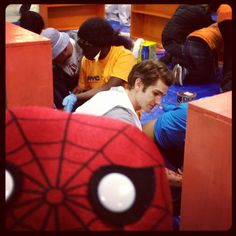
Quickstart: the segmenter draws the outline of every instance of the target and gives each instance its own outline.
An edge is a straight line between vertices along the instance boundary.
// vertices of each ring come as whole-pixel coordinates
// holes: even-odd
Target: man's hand
[[[165,168],[166,170],[166,172],[169,183],[170,186],[181,187],[182,185],[183,172],[179,169],[178,170],[179,173],[175,172],[174,171],[167,168]]]

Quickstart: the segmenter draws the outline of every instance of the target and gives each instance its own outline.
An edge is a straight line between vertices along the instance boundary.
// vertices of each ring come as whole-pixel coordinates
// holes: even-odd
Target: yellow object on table
[[[137,63],[138,62],[145,60],[150,59],[156,60],[156,53],[157,43],[152,41],[146,41],[145,39],[145,41],[141,43],[137,59]]]

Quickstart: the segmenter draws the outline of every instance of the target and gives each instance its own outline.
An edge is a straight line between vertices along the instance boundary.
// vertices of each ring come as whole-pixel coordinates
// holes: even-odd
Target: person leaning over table
[[[159,61],[151,60],[145,60],[141,62],[134,65],[131,71],[128,76],[128,81],[127,88],[120,86],[113,87],[107,91],[103,91],[99,92],[86,102],[80,106],[75,110],[75,113],[83,113],[102,116],[108,116],[113,118],[122,120],[132,124],[136,126],[141,130],[143,129],[138,116],[136,112],[141,110],[146,112],[150,112],[155,105],[160,105],[161,99],[166,93],[168,88],[172,83],[173,79],[173,75],[164,64]]]
[[[164,113],[160,115],[157,119],[151,121],[143,125],[143,131],[154,141],[161,152],[163,156],[166,166],[167,174],[169,177],[171,173],[180,173],[182,177],[184,174],[181,169],[183,165],[184,151],[187,117],[188,103],[182,103],[176,106],[171,104],[164,104],[163,109]],[[174,215],[180,215],[182,185],[175,181],[171,188]],[[179,180],[178,179],[178,174],[175,179]]]
[[[61,32],[53,27],[48,27],[42,31],[41,35],[51,40],[52,51],[53,73],[53,83],[54,103],[57,109],[63,109],[62,103],[63,99],[68,95],[69,91],[73,90],[77,86],[78,82],[78,78],[82,56],[82,50],[74,39],[70,38],[66,32]]]
[[[160,149],[166,161],[167,165],[172,167],[172,169],[176,171],[178,168],[182,168],[183,164],[184,152],[185,139],[186,131],[187,117],[188,103],[180,103],[179,105],[163,104],[163,113],[155,119],[150,121],[143,125],[143,130],[157,145]]]
[[[139,63],[135,64],[128,76],[128,84],[127,88],[121,87],[123,86],[113,87],[107,91],[103,91],[99,92],[86,102],[75,110],[75,113],[82,113],[100,116],[105,116],[124,121],[134,125],[142,131],[142,126],[137,113],[140,109],[146,112],[150,112],[155,105],[160,105],[161,99],[166,93],[167,89],[173,82],[173,76],[164,63],[153,60],[146,60]],[[177,186],[181,185],[182,176],[177,173],[167,169],[167,173],[170,184]]]
[[[173,71],[175,78],[175,83],[182,85],[197,83],[195,84],[201,84],[213,82],[216,78],[216,73],[218,69],[218,63],[223,54],[224,48],[224,44],[222,36],[217,23],[215,23],[207,27],[202,28],[192,32],[188,35],[185,43],[183,49],[183,58],[187,63],[176,64]]]
[[[132,45],[132,41],[128,38],[120,35],[119,32],[113,30],[113,29],[107,20],[99,17],[93,17],[83,22],[78,31],[78,45],[83,49],[83,56],[82,60],[78,87],[75,88],[71,94],[64,98],[63,102],[64,110],[70,112],[74,110],[97,93],[101,91],[108,90],[112,87],[117,86],[125,86],[127,83],[128,75],[135,63],[135,59],[131,51]]]
[[[214,14],[220,4],[215,3],[213,4],[180,4],[176,10],[166,24],[162,32],[162,44],[166,52],[166,53],[160,60],[167,64],[172,63],[173,67],[177,64],[183,64],[185,67],[187,62],[184,60],[183,49],[187,36],[194,31],[210,25],[216,22],[212,18],[213,12]]]

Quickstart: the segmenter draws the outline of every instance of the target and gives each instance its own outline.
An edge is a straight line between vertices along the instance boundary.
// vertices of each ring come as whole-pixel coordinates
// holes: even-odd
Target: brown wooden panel
[[[182,190],[181,211],[181,230],[227,230],[231,227],[232,221],[232,92],[228,92],[192,102],[189,105],[187,124],[183,173],[184,174]]]
[[[179,4],[132,4],[131,7],[131,26],[130,33],[131,37],[136,38],[141,37],[139,38],[144,38],[145,40],[149,40],[157,42],[159,44],[161,44],[161,35],[164,27],[167,22],[175,11]]]
[[[104,17],[104,4],[40,4],[40,13],[42,16],[45,22],[46,27],[53,27],[59,30],[70,30],[74,29],[77,30],[80,26],[82,22],[91,17],[98,16]]]
[[[6,24],[6,106],[10,108],[18,106],[25,106],[32,105],[53,107],[53,92],[52,69],[52,57],[51,44],[49,40],[39,35],[15,25],[8,22]]]

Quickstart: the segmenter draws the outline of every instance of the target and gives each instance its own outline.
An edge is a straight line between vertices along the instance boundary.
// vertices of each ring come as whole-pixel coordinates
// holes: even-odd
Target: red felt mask
[[[172,211],[170,191],[161,154],[153,142],[135,127],[124,122],[108,118],[77,114],[72,114],[47,108],[28,107],[26,108],[15,108],[6,112],[6,169],[12,179],[13,185],[6,200],[7,207],[6,218],[6,228],[12,230],[172,230]],[[119,177],[116,179],[110,178],[114,176]]]

